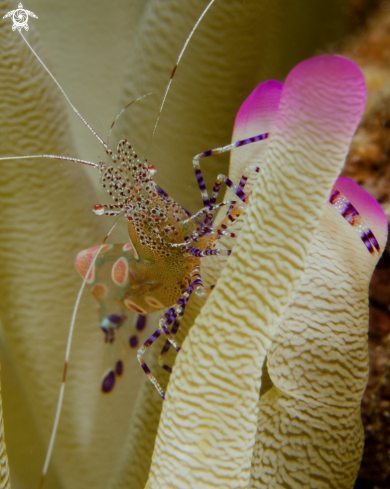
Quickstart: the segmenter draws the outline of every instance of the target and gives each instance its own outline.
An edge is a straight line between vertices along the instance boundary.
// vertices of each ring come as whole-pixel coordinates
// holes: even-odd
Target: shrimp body
[[[109,206],[97,205],[93,211],[97,214],[118,214],[123,213],[126,218],[130,242],[123,245],[105,245],[96,258],[87,280],[92,286],[92,292],[98,301],[104,318],[112,313],[108,303],[113,302],[118,306],[129,309],[139,314],[147,314],[174,305],[190,284],[191,271],[200,263],[200,258],[187,248],[194,233],[199,233],[202,227],[203,216],[196,220],[189,219],[189,213],[159,188],[153,180],[154,168],[138,158],[128,141],[124,140],[118,143],[117,154],[107,151],[113,163],[110,167],[101,161],[99,166],[102,185],[112,197],[116,204]],[[80,274],[84,278],[98,247],[83,251],[76,256],[75,265]],[[212,232],[197,238],[196,249],[200,252],[209,249],[215,240]]]

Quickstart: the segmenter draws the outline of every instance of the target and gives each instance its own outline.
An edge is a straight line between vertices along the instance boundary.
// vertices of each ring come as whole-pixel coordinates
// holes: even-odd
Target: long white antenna
[[[54,76],[35,51],[29,43],[21,31],[21,29],[18,29],[19,32],[24,41],[38,60],[39,62],[47,72],[53,80],[58,87],[70,106],[77,115],[92,133],[96,137],[106,150],[108,150],[108,146],[104,141],[90,125],[84,118],[72,103],[59,83]]]
[[[144,160],[146,159],[151,146],[152,142],[162,111],[163,107],[175,73],[186,48],[195,31],[203,18],[215,0],[211,0],[195,24],[186,40],[182,49],[179,55],[175,65],[171,73],[170,79],[166,88],[163,98],[156,120],[148,145]]]
[[[47,471],[50,461],[58,426],[63,403],[63,400],[66,382],[67,371],[73,334],[78,309],[81,298],[83,292],[89,275],[103,246],[115,227],[121,216],[115,220],[115,221],[94,256],[85,275],[77,296],[71,319],[67,342],[64,365],[63,372],[62,382],[59,394],[54,422],[50,438],[50,440],[40,480],[39,489],[42,489]]]
[[[94,167],[99,168],[99,166],[97,163],[91,162],[87,160],[77,159],[77,158],[54,155],[43,154],[41,155],[36,155],[16,156],[0,157],[0,161],[11,160],[29,159],[38,158],[48,158],[61,160],[74,162],[83,164]]]

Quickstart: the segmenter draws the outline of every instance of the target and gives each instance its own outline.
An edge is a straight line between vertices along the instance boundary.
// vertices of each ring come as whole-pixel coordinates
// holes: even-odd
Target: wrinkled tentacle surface
[[[275,330],[287,305],[291,300],[304,271],[306,257],[329,193],[344,161],[350,141],[363,110],[365,99],[364,80],[358,68],[350,60],[335,56],[320,56],[303,62],[291,71],[283,88],[274,128],[259,179],[252,194],[242,231],[233,254],[216,287],[190,332],[179,355],[170,381],[161,419],[147,489],[167,484],[171,487],[248,487],[252,452],[255,441],[262,367]]]
[[[355,231],[333,206],[328,203],[307,257],[305,274],[293,301],[286,310],[276,330],[267,358],[268,371],[274,386],[260,398],[257,434],[251,469],[251,488],[262,488],[287,486],[301,488],[333,488],[346,489],[353,488],[361,458],[364,438],[360,413],[360,405],[368,375],[367,331],[368,327],[368,287],[371,275],[379,257],[379,253],[372,255]],[[343,190],[369,225],[383,250],[387,236],[387,220],[378,203],[354,182],[340,177],[334,185]]]

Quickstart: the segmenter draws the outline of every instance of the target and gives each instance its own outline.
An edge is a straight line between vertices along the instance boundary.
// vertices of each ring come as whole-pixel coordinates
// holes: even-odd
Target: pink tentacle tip
[[[235,119],[234,134],[243,132],[247,136],[268,131],[273,123],[279,104],[283,86],[283,83],[276,80],[268,80],[256,87],[253,92],[249,95],[240,108]],[[234,136],[233,139],[239,139],[240,137]]]
[[[383,250],[387,242],[388,230],[388,223],[387,218],[382,208],[375,198],[362,188],[354,181],[347,177],[339,177],[336,181],[334,186],[347,198],[360,214],[375,236],[382,250]]]
[[[333,138],[344,140],[350,133],[354,131],[364,109],[366,98],[366,87],[364,77],[359,67],[348,58],[336,55],[321,55],[303,61],[293,68],[287,77],[284,86],[280,105],[279,118],[288,118],[294,115],[294,124],[305,124],[317,126],[331,134]],[[340,116],[335,120],[335,110]]]

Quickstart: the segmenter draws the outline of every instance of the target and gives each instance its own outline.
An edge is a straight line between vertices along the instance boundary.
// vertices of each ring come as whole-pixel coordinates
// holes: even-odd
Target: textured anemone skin
[[[275,120],[280,101],[283,85],[280,81],[274,80],[269,80],[260,84],[249,96],[244,102],[240,108],[236,116],[232,138],[232,141],[237,141],[248,137],[266,133],[272,133],[274,128]],[[238,181],[248,165],[248,161],[252,165],[261,165],[268,147],[269,140],[265,140],[258,144],[254,144],[242,147],[237,150],[233,150],[231,160],[229,176],[234,182]],[[250,179],[247,185],[251,185]]]
[[[262,175],[255,187],[237,246],[215,289],[192,328],[177,361],[170,381],[159,427],[147,488],[168,487],[208,487],[245,488],[249,483],[251,458],[255,440],[262,366],[275,329],[298,284],[304,270],[305,259],[327,197],[344,161],[349,144],[363,110],[366,96],[364,80],[357,66],[345,58],[334,56],[320,56],[303,62],[291,71],[284,86],[272,136],[262,169]]]
[[[283,84],[276,80],[268,80],[258,85],[241,106],[236,116],[232,137],[233,142],[252,136],[272,132],[280,100]],[[245,146],[232,150],[230,162],[229,177],[233,182],[238,182],[248,166],[261,166],[270,141],[266,139],[258,143]],[[215,284],[228,260],[228,256],[219,256],[217,257],[207,257],[202,260],[201,266],[202,280],[207,285]],[[244,191],[249,194],[258,177],[258,173],[250,172]],[[219,247],[230,249],[235,245],[235,238],[225,237],[219,241]],[[230,230],[238,234],[242,228],[243,216],[241,216]],[[216,219],[216,222],[223,219],[225,215],[223,207]],[[227,189],[224,199],[232,198],[233,193]]]
[[[286,310],[276,330],[267,358],[268,371],[274,386],[261,397],[259,405],[258,431],[252,461],[250,488],[275,488],[287,487],[303,489],[316,488],[348,489],[353,488],[361,460],[364,438],[360,412],[360,405],[368,375],[368,350],[367,341],[368,319],[368,287],[372,273],[380,255],[371,256],[355,231],[328,202],[309,252],[304,276],[293,301]],[[350,187],[354,198],[348,197],[361,215],[366,211],[366,222],[377,238],[382,250],[387,240],[387,219],[379,204],[353,181],[343,178],[335,184],[338,189]],[[375,219],[367,219],[367,210],[375,210]]]

